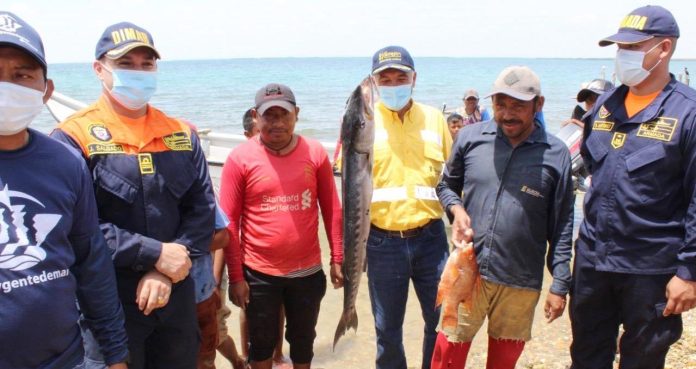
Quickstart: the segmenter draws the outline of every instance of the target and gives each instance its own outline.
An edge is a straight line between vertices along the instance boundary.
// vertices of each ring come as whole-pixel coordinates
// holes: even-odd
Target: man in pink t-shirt
[[[229,227],[231,239],[225,255],[228,268],[231,301],[246,311],[250,335],[249,359],[253,369],[270,369],[272,365],[272,353],[278,337],[278,313],[280,306],[284,304],[287,321],[286,337],[290,345],[290,355],[295,369],[310,368],[320,303],[326,291],[326,278],[322,269],[318,230],[320,208],[331,251],[330,274],[335,289],[342,287],[342,223],[341,208],[329,159],[319,142],[293,134],[299,111],[292,91],[287,86],[273,83],[261,88],[256,94],[254,115],[261,133],[235,148],[226,161],[221,179],[220,202],[230,221]]]

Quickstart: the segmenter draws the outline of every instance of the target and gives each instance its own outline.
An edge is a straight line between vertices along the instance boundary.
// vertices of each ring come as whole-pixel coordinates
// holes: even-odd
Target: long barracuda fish
[[[372,196],[372,169],[374,136],[373,87],[371,78],[367,76],[353,92],[347,102],[341,129],[341,158],[343,221],[343,233],[344,259],[342,267],[342,271],[344,278],[344,300],[343,311],[335,332],[333,348],[350,327],[357,331],[358,319],[355,306],[360,282],[364,270],[366,255],[366,245],[370,229],[370,221],[369,212]]]

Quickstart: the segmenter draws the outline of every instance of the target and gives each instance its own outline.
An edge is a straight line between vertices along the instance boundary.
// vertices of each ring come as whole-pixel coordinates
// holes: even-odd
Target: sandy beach
[[[329,286],[322,303],[317,329],[317,336],[314,347],[315,355],[312,367],[318,369],[363,369],[374,368],[375,349],[375,336],[373,319],[370,308],[366,274],[361,281],[357,309],[360,323],[356,332],[350,331],[338,342],[335,353],[332,349],[333,336],[342,309],[343,299],[343,289],[335,290]],[[567,369],[570,364],[569,348],[571,341],[570,323],[567,312],[551,324],[547,323],[543,316],[543,302],[551,281],[550,275],[546,272],[541,300],[537,307],[532,334],[534,338],[527,344],[516,368],[533,369]],[[423,325],[418,301],[411,287],[404,325],[404,344],[409,369],[420,368]],[[680,341],[673,345],[667,359],[666,369],[696,369],[696,312],[692,310],[684,315],[684,332]],[[470,352],[466,369],[485,368],[487,344],[486,326],[484,325],[475,339]],[[239,309],[227,301],[234,313],[227,321],[230,334],[239,348]],[[323,230],[320,229],[325,272],[328,276],[328,248]],[[215,365],[219,369],[231,369],[231,365],[218,354]],[[287,342],[283,346],[285,356],[289,357],[289,348]]]

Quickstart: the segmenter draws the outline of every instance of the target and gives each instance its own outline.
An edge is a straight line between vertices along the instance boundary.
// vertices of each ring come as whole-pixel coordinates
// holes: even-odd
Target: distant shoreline
[[[265,60],[320,60],[343,59],[363,59],[368,60],[370,56],[337,56],[335,57],[325,56],[319,57],[254,57],[232,58],[195,59],[181,59],[163,60],[164,63],[190,62],[195,61],[242,61]],[[532,57],[462,57],[440,56],[419,56],[419,59],[455,59],[459,60],[463,59],[480,60],[513,60],[517,61],[530,60],[576,60],[599,61],[613,61],[613,58],[587,57],[577,57],[573,58],[559,57],[540,57],[536,58]],[[65,62],[49,63],[49,65],[89,64],[94,61],[84,61],[82,62]],[[676,58],[671,60],[672,63],[685,62],[695,62],[696,58]]]

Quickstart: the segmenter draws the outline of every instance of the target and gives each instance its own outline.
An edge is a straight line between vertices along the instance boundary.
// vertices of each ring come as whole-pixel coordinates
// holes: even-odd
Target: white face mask
[[[642,67],[645,55],[661,44],[659,43],[647,51],[637,51],[621,49],[618,49],[615,60],[615,68],[617,77],[622,84],[632,87],[637,85],[644,81],[649,75],[651,71],[661,63],[662,59],[659,60],[650,70],[646,70]]]
[[[15,134],[27,128],[32,121],[41,111],[44,104],[43,99],[45,92],[38,91],[34,89],[7,82],[0,82],[0,136],[7,136]]]

